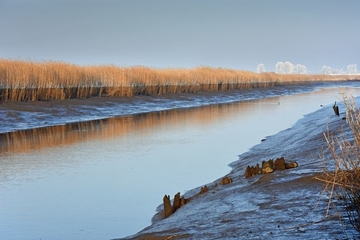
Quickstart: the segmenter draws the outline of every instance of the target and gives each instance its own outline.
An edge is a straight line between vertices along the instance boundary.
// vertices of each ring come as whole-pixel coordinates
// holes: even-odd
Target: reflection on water
[[[205,106],[200,108],[173,110],[136,114],[128,116],[84,122],[74,123],[64,125],[24,130],[0,134],[0,154],[9,153],[14,153],[27,152],[38,149],[76,143],[86,141],[93,139],[101,139],[124,136],[135,131],[141,131],[144,129],[151,129],[161,125],[174,126],[183,124],[187,121],[191,121],[195,125],[203,126],[217,119],[231,118],[236,112],[232,106],[238,103],[230,103],[228,104],[221,104]],[[254,101],[249,101],[242,104],[241,110],[242,114],[247,114]],[[226,116],[223,112],[225,108],[228,109]],[[277,100],[273,99],[274,103]]]
[[[9,133],[0,136],[0,239],[109,239],[133,234],[150,224],[150,220],[165,194],[181,193],[214,180],[229,172],[228,164],[237,159],[237,155],[242,153],[265,137],[290,126],[305,114],[314,111],[324,105],[331,103],[339,97],[339,88],[314,93],[280,97],[260,100],[134,115],[117,118]],[[353,95],[360,95],[359,89]],[[261,162],[257,158],[253,162]]]

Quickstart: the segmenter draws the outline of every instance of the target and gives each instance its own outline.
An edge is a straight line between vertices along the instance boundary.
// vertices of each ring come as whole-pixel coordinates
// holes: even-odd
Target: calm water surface
[[[108,239],[132,235],[150,224],[156,208],[161,202],[164,194],[174,195],[179,190],[182,194],[186,191],[212,181],[228,173],[230,169],[227,165],[231,162],[237,160],[237,155],[244,152],[264,138],[289,127],[304,115],[341,98],[340,89],[333,89],[310,93],[252,101],[142,114],[104,120],[17,132],[2,136],[0,150],[0,239]],[[350,91],[355,95],[360,95],[360,89]]]

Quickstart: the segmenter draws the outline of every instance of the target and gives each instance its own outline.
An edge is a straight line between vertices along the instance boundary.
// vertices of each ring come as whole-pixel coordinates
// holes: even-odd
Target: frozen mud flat
[[[340,222],[337,212],[332,207],[327,218],[326,213],[328,201],[327,194],[321,194],[325,185],[313,178],[321,175],[323,165],[319,156],[326,147],[324,133],[328,132],[340,134],[340,128],[349,134],[349,129],[343,117],[345,116],[344,106],[340,104],[340,117],[334,115],[331,105],[324,107],[313,113],[307,115],[301,119],[292,127],[272,136],[267,137],[265,141],[253,147],[247,152],[239,156],[239,160],[231,163],[232,171],[227,175],[233,179],[233,183],[223,186],[219,184],[221,178],[211,183],[207,183],[209,191],[196,197],[169,217],[163,220],[162,204],[158,208],[158,213],[154,216],[152,225],[127,239],[159,239],[171,237],[167,239],[314,239],[356,239],[360,237],[356,231],[352,229],[346,221]],[[288,161],[297,161],[300,167],[263,175],[259,175],[249,178],[243,177],[246,167],[271,158],[275,159],[282,156]],[[193,196],[200,192],[200,187],[186,193],[185,197]],[[325,152],[325,156],[330,157],[329,153]],[[356,98],[359,105],[360,99]]]

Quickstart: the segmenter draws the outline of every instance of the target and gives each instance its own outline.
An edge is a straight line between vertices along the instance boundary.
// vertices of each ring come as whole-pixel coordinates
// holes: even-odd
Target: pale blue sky
[[[318,72],[323,65],[345,70],[348,64],[360,64],[360,0],[303,0],[299,1],[285,0],[223,0],[219,1],[209,0],[141,0],[116,1],[86,0],[0,0],[0,57],[42,60],[59,60],[84,65],[113,64],[123,66],[143,65],[153,67],[181,67],[188,68],[203,65],[256,71],[257,63],[264,63],[267,71],[274,71],[276,62],[281,61],[304,64],[310,72]]]

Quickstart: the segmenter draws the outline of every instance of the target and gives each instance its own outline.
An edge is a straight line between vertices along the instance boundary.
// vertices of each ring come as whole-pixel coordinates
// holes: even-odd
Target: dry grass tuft
[[[351,131],[351,136],[347,135],[343,132],[339,137],[328,134],[325,134],[325,138],[332,157],[331,159],[324,161],[325,168],[324,169],[324,178],[317,178],[326,183],[326,187],[324,191],[330,194],[328,209],[329,210],[331,204],[339,204],[345,207],[345,211],[352,226],[359,232],[360,232],[360,168],[360,112],[356,105],[353,97],[348,98],[343,95],[343,101],[346,107],[346,119]]]
[[[224,91],[265,87],[269,87],[281,84],[294,84],[318,81],[351,80],[360,79],[360,76],[331,76],[327,75],[277,74],[270,72],[257,74],[252,72],[220,68],[200,67],[189,69],[174,68],[162,69],[157,69],[139,66],[131,67],[119,67],[111,65],[99,66],[80,66],[63,62],[41,61],[43,62],[0,59],[0,101],[35,101],[56,99],[85,98],[96,96],[117,96],[130,97],[136,95],[155,95],[177,93],[192,93],[208,91]]]

